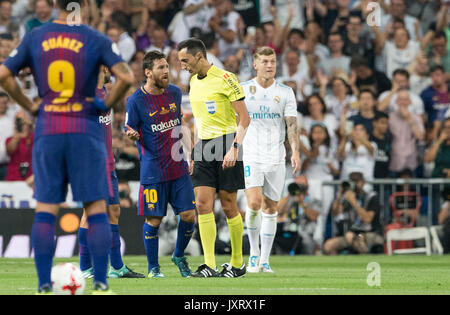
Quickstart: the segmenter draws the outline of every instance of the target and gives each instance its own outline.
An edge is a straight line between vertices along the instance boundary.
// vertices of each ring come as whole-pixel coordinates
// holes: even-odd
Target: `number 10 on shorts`
[[[145,189],[143,192],[143,193],[145,196],[146,203],[156,203],[158,198],[157,197],[157,191],[154,189]]]

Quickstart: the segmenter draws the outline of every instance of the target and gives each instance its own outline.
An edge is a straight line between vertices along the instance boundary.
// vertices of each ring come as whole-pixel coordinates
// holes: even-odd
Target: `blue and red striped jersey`
[[[149,93],[142,87],[140,88],[128,98],[126,106],[126,124],[140,133],[140,138],[137,142],[141,163],[140,174],[141,185],[146,185],[174,180],[188,174],[188,165],[185,159],[181,143],[181,123],[182,119],[181,106],[181,102],[182,94],[180,89],[174,85],[170,84],[161,95],[153,95]]]
[[[107,161],[108,167],[112,172],[115,168],[115,161],[112,146],[112,112],[110,109],[108,112],[104,112],[98,116],[99,122],[103,129],[103,134],[107,152]],[[97,88],[96,91],[96,97],[102,99],[106,99],[106,92],[104,88],[101,89]]]
[[[99,111],[86,98],[95,96],[95,93],[100,66],[104,65],[109,68],[122,61],[118,48],[109,38],[90,27],[85,25],[68,25],[62,22],[54,21],[33,30],[25,36],[21,43],[10,55],[4,64],[15,76],[22,68],[30,67],[39,91],[39,95],[42,100],[36,123],[36,137],[43,135],[80,133],[103,139],[101,126],[98,122]]]

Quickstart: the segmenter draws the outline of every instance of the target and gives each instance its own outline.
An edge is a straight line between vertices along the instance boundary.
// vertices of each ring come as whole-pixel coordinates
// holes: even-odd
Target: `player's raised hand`
[[[126,134],[131,140],[136,141],[140,139],[140,137],[139,133],[129,126],[127,125],[125,125],[126,130],[125,132]]]

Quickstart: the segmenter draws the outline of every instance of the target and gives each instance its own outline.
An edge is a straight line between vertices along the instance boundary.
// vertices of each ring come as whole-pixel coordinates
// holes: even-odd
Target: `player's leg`
[[[92,258],[93,268],[94,273],[93,284],[94,294],[106,294],[111,292],[108,287],[107,280],[107,270],[109,257],[109,253],[111,246],[111,229],[107,213],[106,200],[112,193],[108,167],[106,162],[107,158],[106,149],[103,141],[80,134],[81,135],[71,135],[68,139],[69,147],[66,151],[65,157],[68,173],[68,178],[71,185],[74,201],[79,201],[83,203],[86,210],[88,226],[87,241],[89,251]]]
[[[116,270],[120,270],[124,266],[120,250],[121,243],[120,242],[119,226],[120,208],[120,204],[113,204],[109,203],[108,208],[108,212],[109,220],[111,228],[112,236],[112,243],[110,253],[110,263],[112,268]]]
[[[271,268],[270,269],[269,259],[277,229],[277,214],[276,207],[278,202],[272,200],[266,196],[264,196],[263,199],[262,214],[260,236],[261,234],[261,253],[259,265],[260,271],[267,272],[273,272]]]
[[[162,221],[162,217],[148,216],[145,221],[143,231],[144,244],[146,252],[148,264],[148,278],[165,278],[164,274],[161,273],[158,258],[159,242],[158,235],[159,227]]]
[[[217,190],[213,187],[204,186],[194,187],[198,216],[198,222],[201,241],[204,254],[204,264],[200,266],[192,275],[194,277],[217,277],[218,275],[215,257],[215,244],[217,232],[215,217],[213,210],[216,191]]]
[[[148,265],[148,278],[161,278],[165,276],[160,272],[160,267],[158,260],[159,238],[158,240],[159,227],[164,216],[166,216],[169,197],[168,183],[155,183],[157,184],[141,185],[139,196],[138,211],[140,216],[145,216],[145,221],[143,225],[143,239],[147,257]]]
[[[286,168],[284,164],[276,166],[267,166],[266,172],[264,174],[263,197],[262,210],[261,229],[260,233],[261,239],[261,255],[259,264],[260,268],[260,271],[267,272],[273,272],[269,263],[269,257],[272,250],[277,228],[277,218],[278,214],[276,209],[278,202],[281,198],[284,184]]]
[[[35,181],[35,187],[34,194],[37,202],[31,236],[32,247],[34,252],[34,258],[38,279],[38,294],[52,293],[51,271],[53,258],[55,247],[55,223],[59,208],[59,204],[65,201],[67,193],[67,178],[64,160],[65,142],[64,137],[58,135],[49,137],[43,136],[36,139],[33,148],[33,170]]]
[[[243,241],[243,221],[237,205],[237,192],[233,191],[219,190],[219,196],[223,210],[227,218],[227,222],[230,234],[231,250],[231,260],[229,264],[225,264],[221,275],[224,277],[240,277],[245,275],[246,271],[245,265],[243,261],[242,245]]]
[[[195,227],[195,196],[191,179],[188,174],[180,178],[171,182],[170,203],[176,215],[179,215],[179,220],[177,234],[177,239],[174,254],[173,252],[172,260],[178,267],[182,276],[185,277],[189,277],[192,273],[185,256],[185,250],[191,240]]]
[[[245,221],[250,245],[250,253],[249,262],[247,268],[248,272],[259,272],[260,242],[261,214],[260,210],[262,205],[262,187],[251,187],[253,188],[246,189],[247,205],[245,217]]]
[[[177,233],[177,239],[176,243],[175,250],[172,257],[172,261],[179,269],[182,277],[189,277],[192,275],[192,271],[190,268],[185,255],[185,251],[191,239],[195,229],[195,210],[191,209],[180,213]]]
[[[83,214],[81,219],[79,228],[78,233],[79,252],[80,260],[80,268],[85,278],[93,278],[93,271],[91,258],[88,247],[87,240],[88,227],[86,211],[83,208]]]
[[[110,252],[110,269],[108,273],[108,278],[145,278],[144,274],[140,274],[135,272],[126,266],[123,262],[121,252],[121,245],[119,224],[119,220],[121,211],[118,187],[118,179],[115,171],[111,171],[110,175],[113,193],[108,200],[108,213],[112,236],[112,242]]]
[[[38,202],[36,207],[34,219],[31,236],[34,253],[34,257],[35,265],[38,277],[38,294],[46,294],[52,292],[51,271],[55,246],[55,223],[57,214],[59,210],[59,205],[55,204],[50,204]]]
[[[137,273],[124,264],[122,260],[121,250],[120,231],[119,226],[120,208],[120,204],[111,204],[111,199],[108,208],[108,213],[112,236],[112,242],[110,252],[110,269],[108,273],[108,278],[145,278],[144,274]]]
[[[85,202],[84,206],[86,210],[87,220],[88,225],[87,240],[88,248],[92,258],[94,277],[93,275],[94,289],[102,291],[108,291],[107,278],[107,272],[109,252],[111,245],[111,231],[109,223],[109,220],[106,209],[106,204],[105,200],[97,200],[92,202]]]

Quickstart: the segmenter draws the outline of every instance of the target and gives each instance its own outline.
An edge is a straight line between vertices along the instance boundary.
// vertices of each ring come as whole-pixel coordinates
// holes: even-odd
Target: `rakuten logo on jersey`
[[[160,131],[161,132],[165,132],[172,129],[178,125],[182,124],[178,118],[175,119],[172,119],[166,122],[161,122],[158,124],[152,124],[151,126],[152,132]]]
[[[99,123],[102,124],[109,125],[112,121],[112,115],[110,114],[111,115],[99,116]]]

